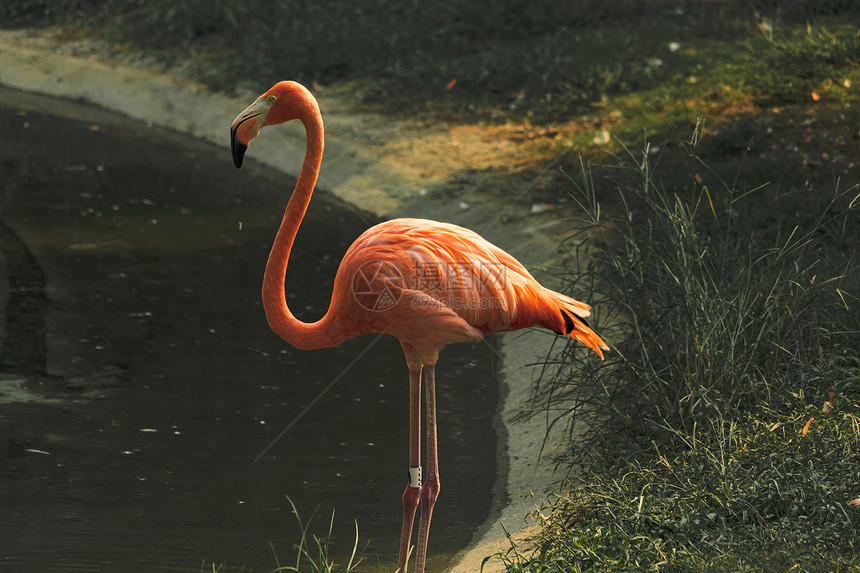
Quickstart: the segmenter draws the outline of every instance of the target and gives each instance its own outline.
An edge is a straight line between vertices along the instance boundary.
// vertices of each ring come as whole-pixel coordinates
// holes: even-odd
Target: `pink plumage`
[[[590,314],[590,307],[567,296],[545,288],[513,257],[472,231],[455,225],[422,219],[403,218],[390,221],[374,226],[359,237],[345,254],[337,275],[334,300],[344,300],[341,308],[354,316],[348,322],[358,330],[390,334],[417,347],[421,354],[432,354],[448,343],[480,339],[483,335],[537,326],[541,326],[579,340],[602,356],[601,348],[607,348],[583,320]]]

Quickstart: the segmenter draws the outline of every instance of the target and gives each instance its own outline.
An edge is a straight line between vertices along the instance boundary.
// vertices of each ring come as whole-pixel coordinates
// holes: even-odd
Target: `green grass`
[[[290,497],[286,496],[296,520],[300,531],[299,542],[292,547],[295,551],[295,560],[293,565],[282,565],[280,558],[272,546],[274,567],[269,573],[295,572],[328,573],[338,572],[349,573],[356,570],[363,560],[363,556],[357,556],[359,542],[358,523],[355,523],[355,539],[351,554],[345,565],[336,561],[330,550],[332,534],[334,526],[335,514],[333,509],[327,532],[323,535],[311,534],[311,525],[314,520],[316,509],[310,516],[307,522],[303,521],[294,502]],[[211,564],[211,573],[223,573],[229,569],[226,564],[208,563],[204,562],[201,567],[201,573],[207,573]],[[245,571],[244,567],[240,567],[239,571]]]
[[[313,520],[313,513],[305,524],[291,498],[287,497],[297,521],[301,532],[300,542],[293,547],[296,551],[295,565],[281,565],[278,555],[274,553],[275,567],[271,573],[308,571],[314,573],[331,573],[335,571],[341,571],[349,573],[357,568],[363,559],[359,557],[356,561],[356,553],[359,545],[358,522],[355,523],[355,539],[351,555],[348,561],[345,565],[335,562],[329,551],[335,515],[333,510],[327,533],[323,537],[310,533],[310,525]]]
[[[218,89],[230,91],[241,85],[265,88],[280,79],[295,79],[308,84],[355,81],[357,98],[391,113],[433,113],[454,117],[499,121],[528,119],[537,123],[565,122],[588,113],[614,112],[624,117],[622,134],[638,136],[643,130],[661,131],[668,116],[685,106],[710,107],[754,94],[780,101],[800,101],[820,84],[838,80],[846,67],[856,68],[858,58],[857,3],[846,0],[691,1],[592,0],[560,3],[553,0],[428,3],[385,0],[355,3],[327,0],[315,2],[249,0],[238,3],[227,0],[150,0],[142,3],[123,0],[24,0],[0,5],[4,26],[60,24],[168,60],[190,60],[197,78]]]
[[[847,503],[860,496],[860,303],[860,273],[858,269],[860,186],[837,181],[830,193],[797,186],[739,186],[743,173],[709,187],[701,182],[709,167],[699,158],[699,130],[687,142],[686,185],[673,172],[670,187],[661,181],[657,156],[626,151],[597,181],[584,164],[573,195],[588,216],[579,237],[587,268],[570,274],[571,292],[594,291],[596,327],[614,347],[606,362],[596,363],[575,343],[550,352],[538,392],[543,405],[557,416],[554,423],[567,423],[577,416],[586,416],[593,431],[587,439],[573,444],[569,462],[577,464],[577,486],[554,507],[535,551],[514,546],[502,557],[510,571],[631,571],[647,569],[678,571],[785,571],[856,570],[860,565],[856,536],[860,508]],[[619,198],[609,217],[601,205],[612,188]]]
[[[605,470],[586,473],[583,485],[561,499],[546,520],[535,551],[511,550],[503,556],[510,571],[780,571],[856,571],[860,564],[856,534],[860,510],[846,504],[856,494],[860,472],[857,454],[860,403],[846,402],[828,415],[820,415],[820,405],[803,407],[799,401],[794,416],[772,411],[756,420],[703,429],[697,441],[680,451],[662,451],[655,444],[647,461],[624,460]],[[817,416],[807,436],[800,433],[806,418]]]

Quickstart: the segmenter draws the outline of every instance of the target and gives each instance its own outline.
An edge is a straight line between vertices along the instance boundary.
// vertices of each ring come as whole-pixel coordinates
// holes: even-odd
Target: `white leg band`
[[[415,488],[420,488],[422,484],[422,470],[421,466],[415,467],[409,466],[410,487]]]

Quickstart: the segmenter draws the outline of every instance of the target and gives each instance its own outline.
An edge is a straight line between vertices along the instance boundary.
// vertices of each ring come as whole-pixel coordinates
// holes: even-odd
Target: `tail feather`
[[[590,306],[566,296],[553,292],[553,300],[561,319],[560,329],[553,328],[557,333],[571,337],[597,353],[600,358],[604,358],[602,350],[609,350],[608,346],[590,327],[585,318],[590,315]]]
[[[564,308],[560,309],[564,322],[565,330],[560,334],[566,334],[571,331],[575,328],[575,323],[573,318]],[[590,327],[587,321],[582,317],[577,317],[579,321],[586,326]]]

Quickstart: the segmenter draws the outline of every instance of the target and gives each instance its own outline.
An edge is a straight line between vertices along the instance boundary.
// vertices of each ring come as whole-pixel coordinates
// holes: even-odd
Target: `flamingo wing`
[[[607,347],[590,329],[584,319],[590,314],[590,306],[543,287],[516,259],[472,231],[455,225],[420,219],[396,219],[373,227],[357,239],[345,256],[340,268],[350,275],[352,292],[388,295],[388,306],[380,305],[372,319],[386,332],[423,346],[443,346],[451,342],[480,339],[482,335],[539,325],[581,341],[602,356],[601,348]],[[369,304],[359,304],[367,309]]]

